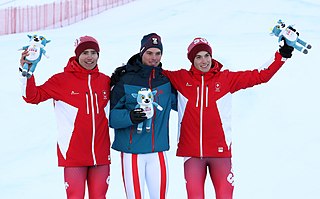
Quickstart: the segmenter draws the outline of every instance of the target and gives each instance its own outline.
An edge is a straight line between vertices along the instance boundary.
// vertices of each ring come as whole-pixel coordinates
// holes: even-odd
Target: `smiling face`
[[[97,64],[98,59],[99,57],[97,52],[93,49],[86,49],[80,54],[79,59],[79,64],[84,68],[88,70],[92,70]]]
[[[157,48],[150,48],[148,49],[143,53],[142,58],[142,62],[144,65],[157,67],[160,63],[162,55],[161,52],[161,50]]]
[[[195,68],[203,72],[208,72],[210,70],[212,63],[212,59],[210,55],[207,51],[201,51],[197,53],[194,59],[194,64]]]

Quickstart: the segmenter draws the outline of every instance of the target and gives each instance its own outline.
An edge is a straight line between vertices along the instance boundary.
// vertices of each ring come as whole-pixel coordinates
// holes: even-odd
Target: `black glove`
[[[292,46],[287,45],[285,39],[282,39],[283,43],[283,45],[280,45],[279,51],[282,56],[282,57],[286,58],[290,58],[292,57],[292,53],[294,49]]]
[[[147,119],[146,115],[147,114],[142,111],[144,110],[140,108],[136,108],[136,109],[130,111],[130,118],[133,124],[138,124],[142,122]]]
[[[114,71],[111,76],[111,80],[110,85],[111,87],[115,85],[116,83],[120,81],[121,76],[126,72],[126,67],[124,64],[123,66],[117,67]]]

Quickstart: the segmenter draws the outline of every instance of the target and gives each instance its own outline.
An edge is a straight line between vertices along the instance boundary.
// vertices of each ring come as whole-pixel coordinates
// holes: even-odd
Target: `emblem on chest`
[[[214,86],[215,84],[215,92],[220,92],[221,90],[221,83],[219,82],[215,82]]]

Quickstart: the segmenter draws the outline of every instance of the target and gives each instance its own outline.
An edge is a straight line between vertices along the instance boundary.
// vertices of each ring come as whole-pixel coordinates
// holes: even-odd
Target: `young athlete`
[[[21,76],[23,95],[24,100],[28,103],[37,104],[52,98],[54,102],[54,109],[58,124],[58,141],[57,146],[58,162],[59,166],[64,167],[64,174],[65,186],[68,199],[83,199],[85,194],[85,186],[87,183],[89,199],[99,199],[106,198],[106,193],[108,189],[110,170],[110,143],[108,122],[109,110],[110,81],[109,77],[99,72],[97,63],[100,50],[98,42],[92,36],[84,36],[76,40],[75,56],[70,58],[63,72],[54,75],[43,84],[36,87],[34,75],[29,79]],[[25,50],[20,61],[22,65],[27,62],[24,58],[29,54]]]
[[[176,99],[175,90],[172,89],[169,79],[162,74],[162,67],[161,60],[163,48],[160,36],[154,33],[150,33],[142,38],[140,52],[131,57],[125,66],[117,68],[111,78],[113,84],[115,84],[111,91],[110,125],[115,131],[115,136],[112,148],[121,152],[121,159],[123,179],[127,199],[140,199],[144,197],[144,187],[146,182],[151,199],[165,199],[168,186],[168,173],[167,160],[165,151],[169,150],[169,116],[171,108],[176,110]],[[153,100],[164,109],[161,111],[155,107],[150,129],[142,128],[142,130],[137,130],[137,125],[142,122],[146,123],[147,116],[142,108],[136,108],[138,100],[131,95],[142,90],[148,90],[156,92]],[[150,96],[141,96],[147,98]]]
[[[184,157],[184,172],[188,199],[204,199],[204,186],[208,168],[210,174],[211,180],[214,186],[217,199],[231,199],[234,187],[233,182],[234,175],[232,170],[231,157],[231,148],[232,144],[231,137],[231,94],[241,89],[245,89],[259,84],[268,82],[284,63],[286,59],[291,57],[293,48],[285,44],[276,52],[273,60],[267,64],[268,67],[262,70],[258,70],[233,72],[228,70],[222,70],[223,65],[212,58],[212,49],[206,39],[202,38],[195,38],[189,46],[187,56],[192,64],[190,70],[183,69],[176,71],[163,71],[165,75],[169,78],[172,84],[178,93],[178,119],[179,139],[177,152],[177,156]]]

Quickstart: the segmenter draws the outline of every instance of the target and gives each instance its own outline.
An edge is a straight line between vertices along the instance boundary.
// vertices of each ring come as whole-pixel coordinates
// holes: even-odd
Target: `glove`
[[[279,43],[283,43],[278,46],[280,46],[279,50],[279,54],[280,53],[282,57],[286,58],[290,58],[292,57],[292,53],[294,49],[292,46],[287,45],[285,39],[281,39],[283,40]]]
[[[291,26],[289,26],[288,29],[289,29],[296,33],[297,35],[298,36],[299,36],[299,32],[295,31],[297,30],[295,29]]]
[[[147,114],[142,111],[144,110],[140,108],[136,108],[136,109],[130,111],[130,118],[133,124],[138,124],[142,122],[147,119],[146,115]]]
[[[123,66],[117,67],[112,74],[111,78],[110,87],[114,86],[117,82],[119,82],[121,77],[126,71],[126,67],[124,64]]]

